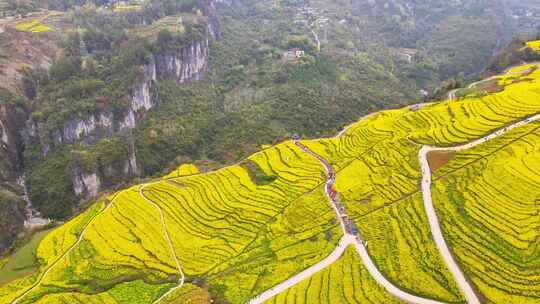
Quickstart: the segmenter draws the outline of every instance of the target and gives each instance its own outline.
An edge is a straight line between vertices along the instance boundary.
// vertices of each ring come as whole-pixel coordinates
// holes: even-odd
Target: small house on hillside
[[[418,50],[417,49],[403,48],[398,48],[393,50],[394,54],[400,58],[400,59],[409,63],[410,65],[413,61],[414,56],[415,57],[418,52]]]
[[[294,60],[302,57],[305,56],[305,52],[302,50],[298,48],[293,48],[288,50],[283,54],[283,58],[286,60]]]

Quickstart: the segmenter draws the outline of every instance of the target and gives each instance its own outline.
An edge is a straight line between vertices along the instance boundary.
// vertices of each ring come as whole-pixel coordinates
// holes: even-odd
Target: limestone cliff
[[[180,84],[187,82],[199,80],[203,78],[208,68],[208,41],[199,41],[190,44],[181,49],[178,53],[167,52],[163,54],[156,54],[151,62],[141,67],[138,77],[132,89],[129,105],[120,113],[104,110],[84,118],[74,118],[64,123],[62,128],[49,132],[38,124],[32,127],[38,131],[44,155],[49,151],[49,145],[70,144],[82,141],[90,145],[101,138],[133,129],[137,126],[138,121],[151,109],[156,105],[152,93],[153,85],[156,80],[173,80]]]
[[[128,182],[133,178],[141,175],[134,139],[132,133],[158,101],[155,82],[163,80],[173,81],[179,84],[202,80],[208,69],[210,41],[221,36],[214,0],[204,0],[201,20],[206,23],[206,32],[183,45],[168,49],[153,49],[153,54],[144,60],[145,64],[139,66],[130,90],[126,92],[124,106],[114,108],[105,106],[86,116],[74,116],[66,120],[58,127],[52,128],[46,117],[33,118],[34,111],[40,111],[39,104],[31,102],[33,97],[29,96],[24,109],[12,105],[6,106],[0,99],[0,213],[16,214],[10,222],[0,222],[0,252],[9,245],[11,239],[23,226],[24,220],[28,221],[35,217],[28,214],[38,214],[32,206],[31,198],[39,205],[43,198],[33,194],[47,192],[42,190],[33,190],[34,167],[46,163],[61,151],[69,157],[62,158],[58,172],[66,172],[62,177],[53,176],[49,178],[67,178],[66,189],[65,197],[76,197],[76,201],[94,197],[104,190]],[[123,146],[113,160],[103,162],[99,160],[91,166],[84,152],[111,138],[120,140]],[[3,240],[5,227],[9,227],[5,240]],[[28,196],[26,192],[25,180],[28,181]],[[22,91],[20,87],[13,91]]]
[[[76,162],[71,166],[72,174],[73,190],[76,195],[82,197],[92,197],[108,186],[115,184],[109,176],[122,175],[128,178],[140,175],[137,164],[136,152],[133,141],[130,137],[132,131],[152,108],[156,106],[156,100],[154,92],[155,80],[170,80],[181,84],[201,80],[208,71],[209,39],[213,34],[208,30],[209,37],[189,44],[176,51],[165,51],[153,55],[150,61],[139,68],[138,76],[129,95],[128,104],[122,111],[102,110],[86,117],[71,119],[65,122],[61,128],[51,131],[46,128],[44,123],[30,121],[27,130],[29,141],[38,142],[43,156],[47,157],[53,147],[62,145],[80,143],[87,145],[94,145],[105,137],[118,136],[125,138],[128,143],[128,148],[123,162],[102,170],[93,169],[89,170],[78,167]]]
[[[15,105],[4,104],[0,106],[0,152],[2,163],[6,164],[2,166],[2,170],[0,172],[0,179],[13,179],[17,176],[17,172],[20,168],[19,165],[20,163],[21,153],[20,149],[21,143],[20,137],[17,132],[24,127],[25,114],[25,110],[19,106]]]
[[[17,131],[21,126],[19,122],[21,118],[21,114],[20,109],[11,105],[4,104],[0,106],[0,253],[10,246],[14,237],[22,230],[25,217],[25,203],[22,197],[22,189],[16,182],[17,176],[20,170],[20,146],[19,137]]]

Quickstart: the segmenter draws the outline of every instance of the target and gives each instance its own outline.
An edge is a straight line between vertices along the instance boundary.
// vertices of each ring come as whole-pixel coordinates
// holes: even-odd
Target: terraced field
[[[277,177],[271,185],[259,186],[252,182],[246,170],[238,164],[209,174],[167,179],[160,182],[145,185],[141,193],[163,210],[168,233],[174,236],[172,243],[188,280],[206,280],[227,288],[226,297],[232,299],[245,299],[259,288],[263,289],[322,258],[337,242],[336,224],[332,222],[332,213],[326,208],[322,182],[322,169],[316,161],[305,155],[294,145],[286,143],[252,156],[250,160],[257,164],[265,173]],[[125,282],[124,289],[132,288],[130,284],[144,279],[149,294],[171,288],[178,279],[178,272],[161,228],[159,212],[155,207],[141,198],[138,186],[118,193],[106,210],[97,215],[86,231],[79,244],[44,277],[43,282],[23,297],[19,303],[53,303],[63,298],[83,299],[82,294],[95,294],[96,299],[109,296],[119,282]],[[50,262],[57,257],[56,253],[66,249],[64,242],[49,238],[40,247],[39,257]],[[235,289],[238,282],[245,282],[245,289]],[[68,225],[53,233],[64,235]],[[121,299],[118,303],[132,303]]]
[[[527,76],[506,86],[504,91],[479,98],[471,98],[460,101],[451,101],[427,105],[416,111],[406,109],[383,112],[372,116],[349,129],[342,137],[310,142],[308,146],[330,160],[335,167],[339,167],[335,185],[350,214],[354,217],[363,235],[370,242],[368,251],[386,277],[398,286],[429,298],[450,302],[464,301],[460,292],[441,259],[431,239],[418,185],[421,178],[417,156],[420,145],[448,146],[466,143],[513,122],[539,112],[540,105],[536,81],[540,75],[536,70]],[[505,179],[501,181],[514,183],[512,179]]]
[[[437,173],[434,185],[434,194],[437,210],[442,218],[443,229],[456,257],[468,276],[487,301],[495,303],[540,303],[540,195],[538,184],[540,173],[540,124],[536,122],[469,151],[458,153],[450,163]]]
[[[532,50],[537,52],[540,51],[540,40],[535,40],[537,41],[530,41],[526,43],[526,47],[530,48]]]
[[[26,32],[36,33],[40,33],[52,31],[52,28],[48,26],[41,23],[40,20],[33,20],[31,21],[25,22],[17,24],[15,28],[19,31]]]
[[[198,169],[195,165],[191,164],[182,164],[178,169],[163,177],[163,179],[170,179],[183,176],[187,176],[192,175],[200,173]]]
[[[10,283],[0,288],[0,303],[149,303],[205,303],[209,298],[232,303],[243,303],[324,259],[335,249],[342,233],[325,191],[328,175],[321,162],[289,140],[255,154],[239,164],[201,175],[193,165],[185,165],[160,180],[124,190],[97,203],[86,212],[49,234],[39,246],[40,273]],[[451,146],[464,144],[540,112],[540,72],[534,69],[500,84],[504,89],[497,93],[376,113],[354,124],[338,137],[316,140],[305,140],[301,143],[328,162],[336,172],[334,186],[339,200],[367,243],[369,256],[386,279],[402,290],[421,297],[448,303],[464,303],[464,295],[433,240],[422,198],[420,183],[422,176],[418,153],[422,145]],[[446,239],[455,258],[481,298],[494,303],[537,303],[540,294],[538,237],[540,223],[538,183],[540,173],[538,152],[540,125],[534,122],[472,149],[450,155],[433,175],[433,197]],[[386,303],[399,302],[370,276],[350,247],[338,262],[272,299],[270,303]]]
[[[345,304],[346,303],[403,303],[390,295],[372,279],[370,275],[363,266],[355,250],[350,246],[340,260],[328,268],[274,298],[266,303],[279,304],[289,304],[294,303],[298,304],[311,303]]]

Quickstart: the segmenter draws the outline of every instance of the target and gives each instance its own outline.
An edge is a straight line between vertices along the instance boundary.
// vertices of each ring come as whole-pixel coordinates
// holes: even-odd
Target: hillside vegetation
[[[18,157],[12,164],[12,176],[25,176],[31,202],[41,214],[54,220],[64,220],[81,211],[81,203],[94,199],[99,193],[131,184],[138,178],[162,176],[185,162],[198,164],[203,172],[237,162],[266,145],[274,144],[296,133],[312,138],[330,135],[358,117],[377,110],[400,107],[423,99],[421,88],[430,92],[443,80],[478,72],[515,29],[507,22],[508,12],[500,1],[436,1],[422,2],[405,0],[366,1],[180,0],[113,1],[107,0],[5,0],[0,2],[0,25],[0,53],[10,56],[0,55],[0,83],[20,98],[21,126],[13,134],[23,133],[12,146]],[[173,61],[202,66],[201,72],[181,83],[169,74],[157,71],[155,79],[149,76],[141,86],[141,76],[154,62],[163,70],[165,58],[182,57],[187,53],[189,58]],[[134,97],[146,96],[144,107],[131,116],[122,115],[132,106]],[[197,58],[187,51],[198,43],[203,46]],[[289,58],[288,51],[299,49],[302,58]],[[150,88],[146,94],[139,94],[137,88]],[[8,246],[15,232],[4,242]]]
[[[73,302],[96,303],[150,303],[161,298],[162,304],[212,299],[217,303],[243,303],[323,259],[334,250],[342,234],[325,192],[326,172],[318,160],[287,140],[252,155],[241,163],[208,173],[200,173],[191,165],[182,166],[166,178],[128,188],[100,200],[79,216],[47,235],[36,250],[41,269],[30,276],[10,282],[0,289],[0,301],[7,303],[56,303]],[[464,298],[434,243],[423,207],[419,182],[422,176],[417,153],[422,145],[451,146],[467,143],[540,112],[540,69],[524,74],[500,75],[498,84],[504,89],[498,92],[374,113],[352,125],[340,136],[315,140],[301,140],[303,144],[329,162],[336,172],[335,188],[341,201],[369,244],[368,252],[380,272],[393,284],[412,294],[449,303],[463,303]],[[481,297],[493,303],[537,303],[539,299],[538,260],[539,193],[529,189],[539,185],[535,166],[540,126],[535,122],[472,149],[451,155],[434,173],[434,198],[445,236],[455,257]],[[364,299],[384,299],[390,302],[398,302],[370,277],[353,251],[349,249],[338,262],[269,302],[274,303],[327,303],[331,298],[343,304]]]

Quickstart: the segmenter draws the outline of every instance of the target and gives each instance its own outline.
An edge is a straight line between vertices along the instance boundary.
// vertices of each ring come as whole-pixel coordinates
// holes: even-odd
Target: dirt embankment
[[[435,172],[446,164],[451,160],[452,160],[454,156],[454,152],[444,151],[433,151],[428,153],[427,158],[430,167],[432,172]]]

